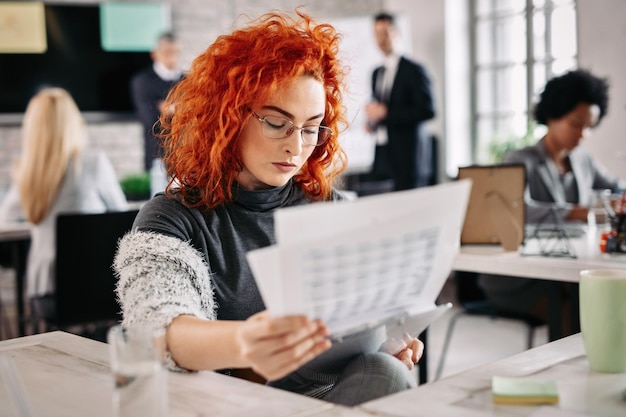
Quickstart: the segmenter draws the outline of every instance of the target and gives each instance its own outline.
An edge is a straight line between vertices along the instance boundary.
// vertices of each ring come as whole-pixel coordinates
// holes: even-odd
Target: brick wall
[[[182,66],[187,69],[195,56],[201,52],[219,35],[227,32],[247,21],[246,16],[253,18],[270,10],[281,10],[292,11],[297,7],[305,3],[301,0],[170,0],[172,11],[172,19],[173,29],[182,43]],[[120,178],[142,170],[143,150],[141,128],[136,121],[109,123],[90,123],[88,128],[90,144],[95,149],[103,150],[109,155]],[[320,21],[326,18],[335,18],[357,16],[370,16],[382,8],[384,0],[313,0],[301,9]],[[0,191],[6,189],[10,182],[10,169],[13,160],[20,156],[20,126],[0,125]],[[93,4],[98,2],[91,0],[55,0],[54,3]],[[132,0],[137,3],[143,0]]]

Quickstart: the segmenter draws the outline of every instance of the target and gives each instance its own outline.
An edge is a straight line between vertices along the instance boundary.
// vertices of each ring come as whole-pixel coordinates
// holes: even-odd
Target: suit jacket
[[[423,122],[433,118],[435,113],[430,80],[424,67],[402,56],[399,61],[396,74],[387,101],[374,94],[374,98],[386,104],[388,108],[387,118],[380,123],[387,127],[388,141],[386,146],[388,150],[389,166],[396,190],[414,188],[421,185],[420,180],[430,175],[431,163],[430,139],[423,127]],[[376,92],[376,82],[378,74],[382,67],[378,67],[372,74],[372,91]]]
[[[594,189],[610,189],[615,192],[624,188],[624,184],[617,178],[611,175],[600,165],[593,158],[583,147],[579,146],[572,150],[568,157],[576,183],[578,195],[578,201],[566,201],[566,194],[556,165],[548,154],[543,139],[536,144],[522,149],[509,152],[504,159],[504,163],[524,163],[526,171],[526,190],[525,194],[526,214],[527,223],[538,223],[544,220],[549,223],[553,222],[549,217],[551,210],[563,221],[575,204],[588,207],[591,203]]]
[[[139,119],[143,127],[144,135],[144,168],[148,171],[151,167],[153,159],[161,157],[161,153],[160,140],[153,134],[159,130],[154,125],[159,120],[160,112],[157,104],[166,98],[169,91],[177,81],[169,81],[161,79],[154,70],[152,64],[137,74],[131,79],[131,97]]]

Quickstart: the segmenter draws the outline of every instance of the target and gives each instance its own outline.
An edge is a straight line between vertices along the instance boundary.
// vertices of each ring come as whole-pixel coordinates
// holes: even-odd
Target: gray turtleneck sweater
[[[265,308],[264,304],[245,256],[248,251],[270,245],[275,243],[273,214],[276,209],[310,203],[302,189],[289,182],[286,186],[260,191],[234,190],[234,201],[205,212],[187,208],[177,201],[158,195],[146,204],[138,214],[132,230],[120,242],[114,265],[119,278],[117,292],[122,307],[124,325],[139,324],[165,328],[177,316],[187,314],[211,320],[244,320]],[[385,338],[383,327],[348,338],[291,375],[271,384],[282,388],[320,398],[331,388],[346,362],[357,352],[376,352]],[[180,370],[170,356],[168,365],[172,369]],[[339,194],[334,192],[333,199],[340,199]]]

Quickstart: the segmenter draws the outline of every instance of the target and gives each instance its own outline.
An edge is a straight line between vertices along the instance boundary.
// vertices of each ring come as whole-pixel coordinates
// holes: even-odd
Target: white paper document
[[[335,202],[326,202],[280,209],[275,214],[276,245],[249,252],[247,257],[267,309],[274,315],[304,314],[314,318],[321,318],[329,328],[333,337],[337,338],[386,323],[389,337],[401,337],[404,330],[414,336],[422,331],[450,305],[436,307],[435,301],[448,276],[453,260],[459,249],[460,236],[471,186],[471,180],[461,180],[431,187],[364,197],[354,200]]]

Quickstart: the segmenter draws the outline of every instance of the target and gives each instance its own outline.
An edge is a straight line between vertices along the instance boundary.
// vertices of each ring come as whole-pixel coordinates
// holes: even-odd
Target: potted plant
[[[533,135],[533,131],[529,130],[524,136],[520,137],[511,135],[503,138],[499,137],[494,138],[488,145],[488,156],[491,163],[497,164],[501,163],[507,153],[510,151],[522,148],[534,144],[536,140]]]
[[[129,175],[120,180],[121,187],[128,201],[144,201],[150,199],[150,176],[148,172],[138,173]]]

